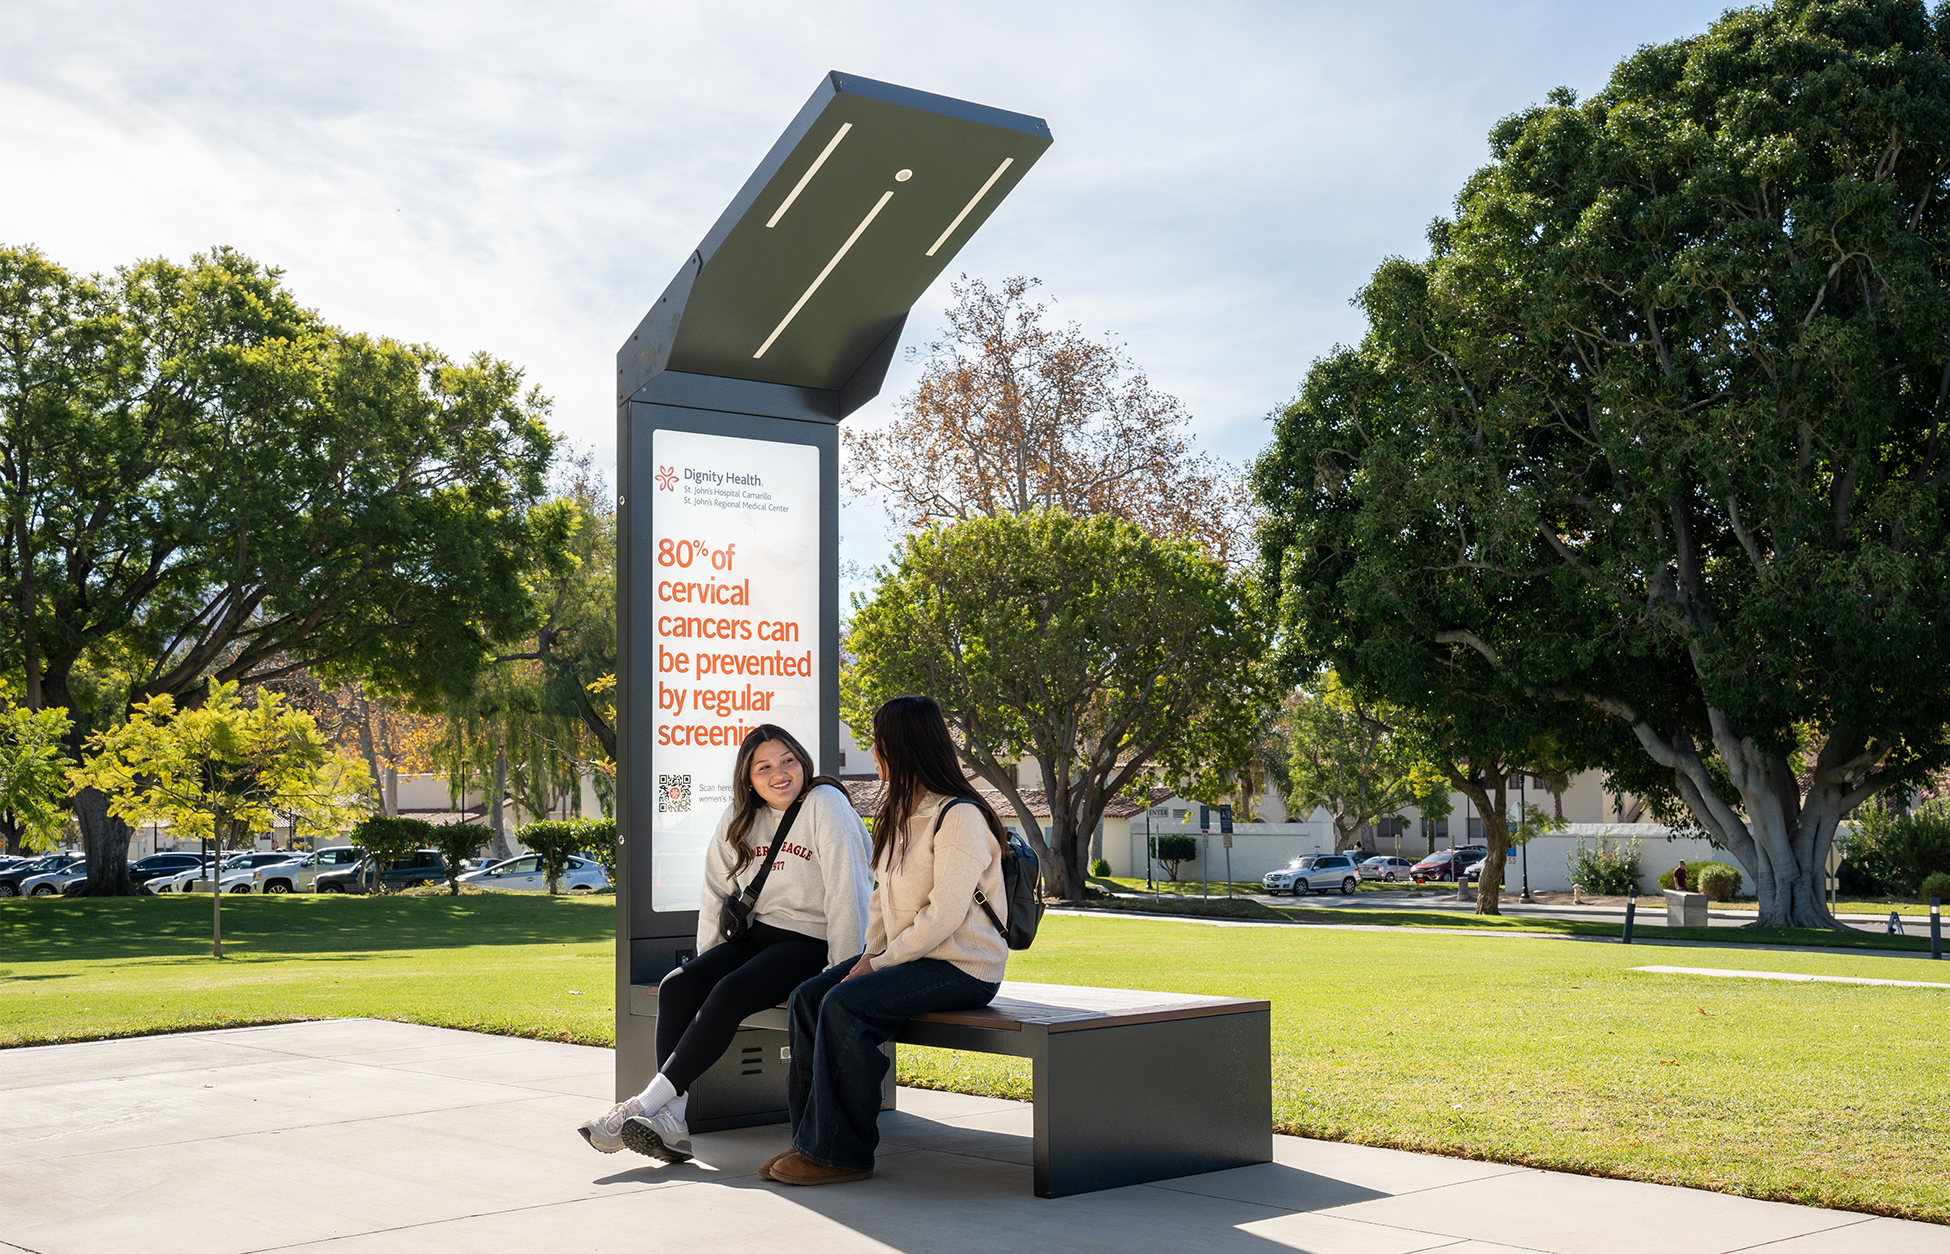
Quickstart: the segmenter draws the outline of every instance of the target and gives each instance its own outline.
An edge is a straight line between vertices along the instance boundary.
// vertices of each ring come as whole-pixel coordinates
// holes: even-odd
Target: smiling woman
[[[655,1049],[658,1072],[643,1091],[578,1129],[593,1147],[607,1154],[626,1147],[667,1162],[690,1157],[686,1119],[690,1086],[724,1053],[745,1016],[779,1004],[803,981],[860,953],[870,886],[865,828],[838,781],[824,775],[808,779],[811,756],[789,731],[764,723],[745,735],[734,765],[732,799],[707,850],[696,953],[659,985]]]

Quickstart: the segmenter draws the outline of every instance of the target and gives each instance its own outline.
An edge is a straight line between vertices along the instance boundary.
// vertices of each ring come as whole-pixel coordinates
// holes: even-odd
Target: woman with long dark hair
[[[686,1118],[688,1091],[697,1078],[724,1054],[744,1017],[780,1004],[795,987],[832,963],[860,953],[871,885],[866,830],[839,781],[829,776],[808,777],[813,760],[796,738],[779,726],[763,723],[745,736],[734,765],[732,802],[707,848],[696,955],[660,981],[656,1033],[657,1074],[644,1090],[577,1129],[594,1148],[609,1154],[625,1147],[669,1163],[692,1157]],[[739,899],[757,878],[788,814],[792,823],[759,890],[749,926],[734,940],[721,935],[725,902]]]
[[[977,903],[977,893],[1008,924],[1000,859],[1007,840],[995,812],[966,779],[939,705],[926,696],[900,696],[881,705],[872,722],[872,750],[885,791],[873,832],[874,887],[863,951],[799,986],[789,1005],[791,1060],[787,1082],[793,1147],[762,1165],[759,1174],[781,1183],[809,1185],[864,1179],[873,1174],[882,1084],[888,1063],[880,1048],[914,1014],[981,1007],[992,1001],[1005,974],[1008,951],[1004,935]]]

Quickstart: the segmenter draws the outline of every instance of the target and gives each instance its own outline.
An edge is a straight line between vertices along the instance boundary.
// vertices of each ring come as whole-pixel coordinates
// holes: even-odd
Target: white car
[[[150,893],[159,895],[197,891],[207,891],[207,862],[181,871],[151,879],[144,885]],[[292,856],[287,854],[273,856],[255,852],[240,852],[225,858],[220,865],[219,875],[226,891],[238,891],[234,886],[240,872],[246,875],[256,866],[281,861]],[[198,884],[206,885],[200,888],[191,887]]]
[[[1311,892],[1325,893],[1336,887],[1344,894],[1352,895],[1358,887],[1359,873],[1352,858],[1344,853],[1303,857],[1295,860],[1286,868],[1267,873],[1262,880],[1263,891],[1273,896],[1289,893],[1296,895],[1306,895]]]
[[[284,861],[259,865],[247,871],[225,876],[223,880],[224,891],[275,894],[312,891],[320,874],[340,869],[357,861],[357,857],[345,860],[335,856],[343,852],[356,852],[348,847],[342,851],[336,848],[322,850],[312,854],[292,854]]]
[[[1360,862],[1358,868],[1361,879],[1391,882],[1407,882],[1414,863],[1408,859],[1387,855],[1375,855]]]
[[[514,891],[546,892],[548,886],[539,855],[528,854],[505,860],[476,871],[467,872],[458,877],[460,883],[485,888]],[[610,883],[600,864],[588,859],[572,856],[558,881],[558,890],[566,892],[589,892],[608,890]]]
[[[58,870],[44,872],[22,880],[19,887],[20,896],[49,896],[58,895],[70,884],[86,878],[87,870],[86,863],[78,861]]]

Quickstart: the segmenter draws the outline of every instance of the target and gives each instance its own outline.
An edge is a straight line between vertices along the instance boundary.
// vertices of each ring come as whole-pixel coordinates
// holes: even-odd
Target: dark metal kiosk
[[[625,846],[618,888],[618,1094],[640,1088],[654,1072],[651,1018],[632,1012],[631,987],[653,985],[695,947],[704,846],[729,799],[730,764],[746,729],[760,721],[783,724],[818,754],[820,771],[838,769],[838,422],[878,394],[911,307],[1052,142],[1043,120],[835,72],[823,80],[618,353],[618,819]],[[778,1067],[778,1048],[753,1038],[730,1051],[758,1065],[723,1069],[693,1091],[691,1126],[700,1131],[775,1118],[739,1094],[773,1089],[718,1082]]]
[[[837,73],[824,80],[619,352],[618,821],[624,844],[618,888],[617,1098],[639,1090],[653,1075],[658,981],[696,948],[704,850],[730,797],[730,767],[743,734],[757,722],[781,723],[817,752],[822,771],[838,765],[837,422],[878,394],[911,306],[1052,141],[1042,120]],[[989,1008],[912,1019],[896,1041],[1028,1057],[1034,1069],[1034,1191],[1046,1198],[1270,1160],[1270,1008],[1265,1001],[1007,983]],[[689,1089],[688,1125],[694,1133],[784,1121],[787,1035],[780,1009],[749,1017],[725,1057]]]

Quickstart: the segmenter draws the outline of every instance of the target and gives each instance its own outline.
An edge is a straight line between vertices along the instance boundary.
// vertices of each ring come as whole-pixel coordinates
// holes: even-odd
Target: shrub
[[[1910,814],[1902,815],[1884,798],[1876,798],[1857,809],[1852,829],[1836,834],[1844,855],[1839,874],[1842,891],[1856,895],[1907,897],[1919,891],[1922,881],[1934,873],[1950,873],[1950,805],[1941,799],[1927,799]]]
[[[1641,873],[1641,856],[1638,839],[1633,837],[1623,843],[1609,836],[1600,837],[1595,848],[1589,846],[1581,836],[1570,860],[1569,868],[1572,881],[1585,891],[1598,895],[1613,896],[1624,895],[1638,884]]]
[[[550,895],[558,892],[560,877],[572,855],[588,852],[592,845],[599,847],[606,840],[613,859],[615,846],[615,824],[613,820],[540,820],[525,825],[516,831],[515,837],[521,844],[541,857]]]
[[[1688,890],[1706,894],[1711,900],[1720,901],[1730,900],[1739,890],[1743,877],[1741,870],[1736,866],[1718,861],[1696,861],[1688,864]],[[1706,873],[1715,867],[1731,877],[1731,885],[1726,891],[1726,895],[1717,897],[1707,888]],[[1676,867],[1660,873],[1658,883],[1662,889],[1674,889]]]
[[[436,828],[433,824],[417,819],[371,815],[360,822],[350,833],[351,842],[367,850],[370,879],[369,891],[375,894],[382,892],[384,887],[382,868],[387,864],[420,848],[434,847]]]
[[[463,862],[479,852],[493,837],[492,829],[483,824],[452,824],[448,825],[432,825],[431,846],[440,852],[446,872],[451,895],[459,895],[458,877],[464,872]]]
[[[1741,877],[1739,872],[1723,864],[1715,862],[1702,864],[1696,876],[1690,878],[1697,886],[1697,890],[1711,901],[1718,902],[1730,901],[1738,891]]]
[[[1925,878],[1920,885],[1919,896],[1925,900],[1935,898],[1950,902],[1950,873],[1934,872]]]
[[[1107,860],[1099,858],[1091,862],[1089,869],[1090,876],[1097,878],[1109,878],[1112,869]]]
[[[601,865],[612,886],[617,883],[620,845],[615,819],[591,819],[580,821],[584,835],[578,851]]]
[[[1166,870],[1166,880],[1175,881],[1179,878],[1180,863],[1197,859],[1198,853],[1198,842],[1191,834],[1169,834],[1155,837],[1153,841],[1153,856]]]

